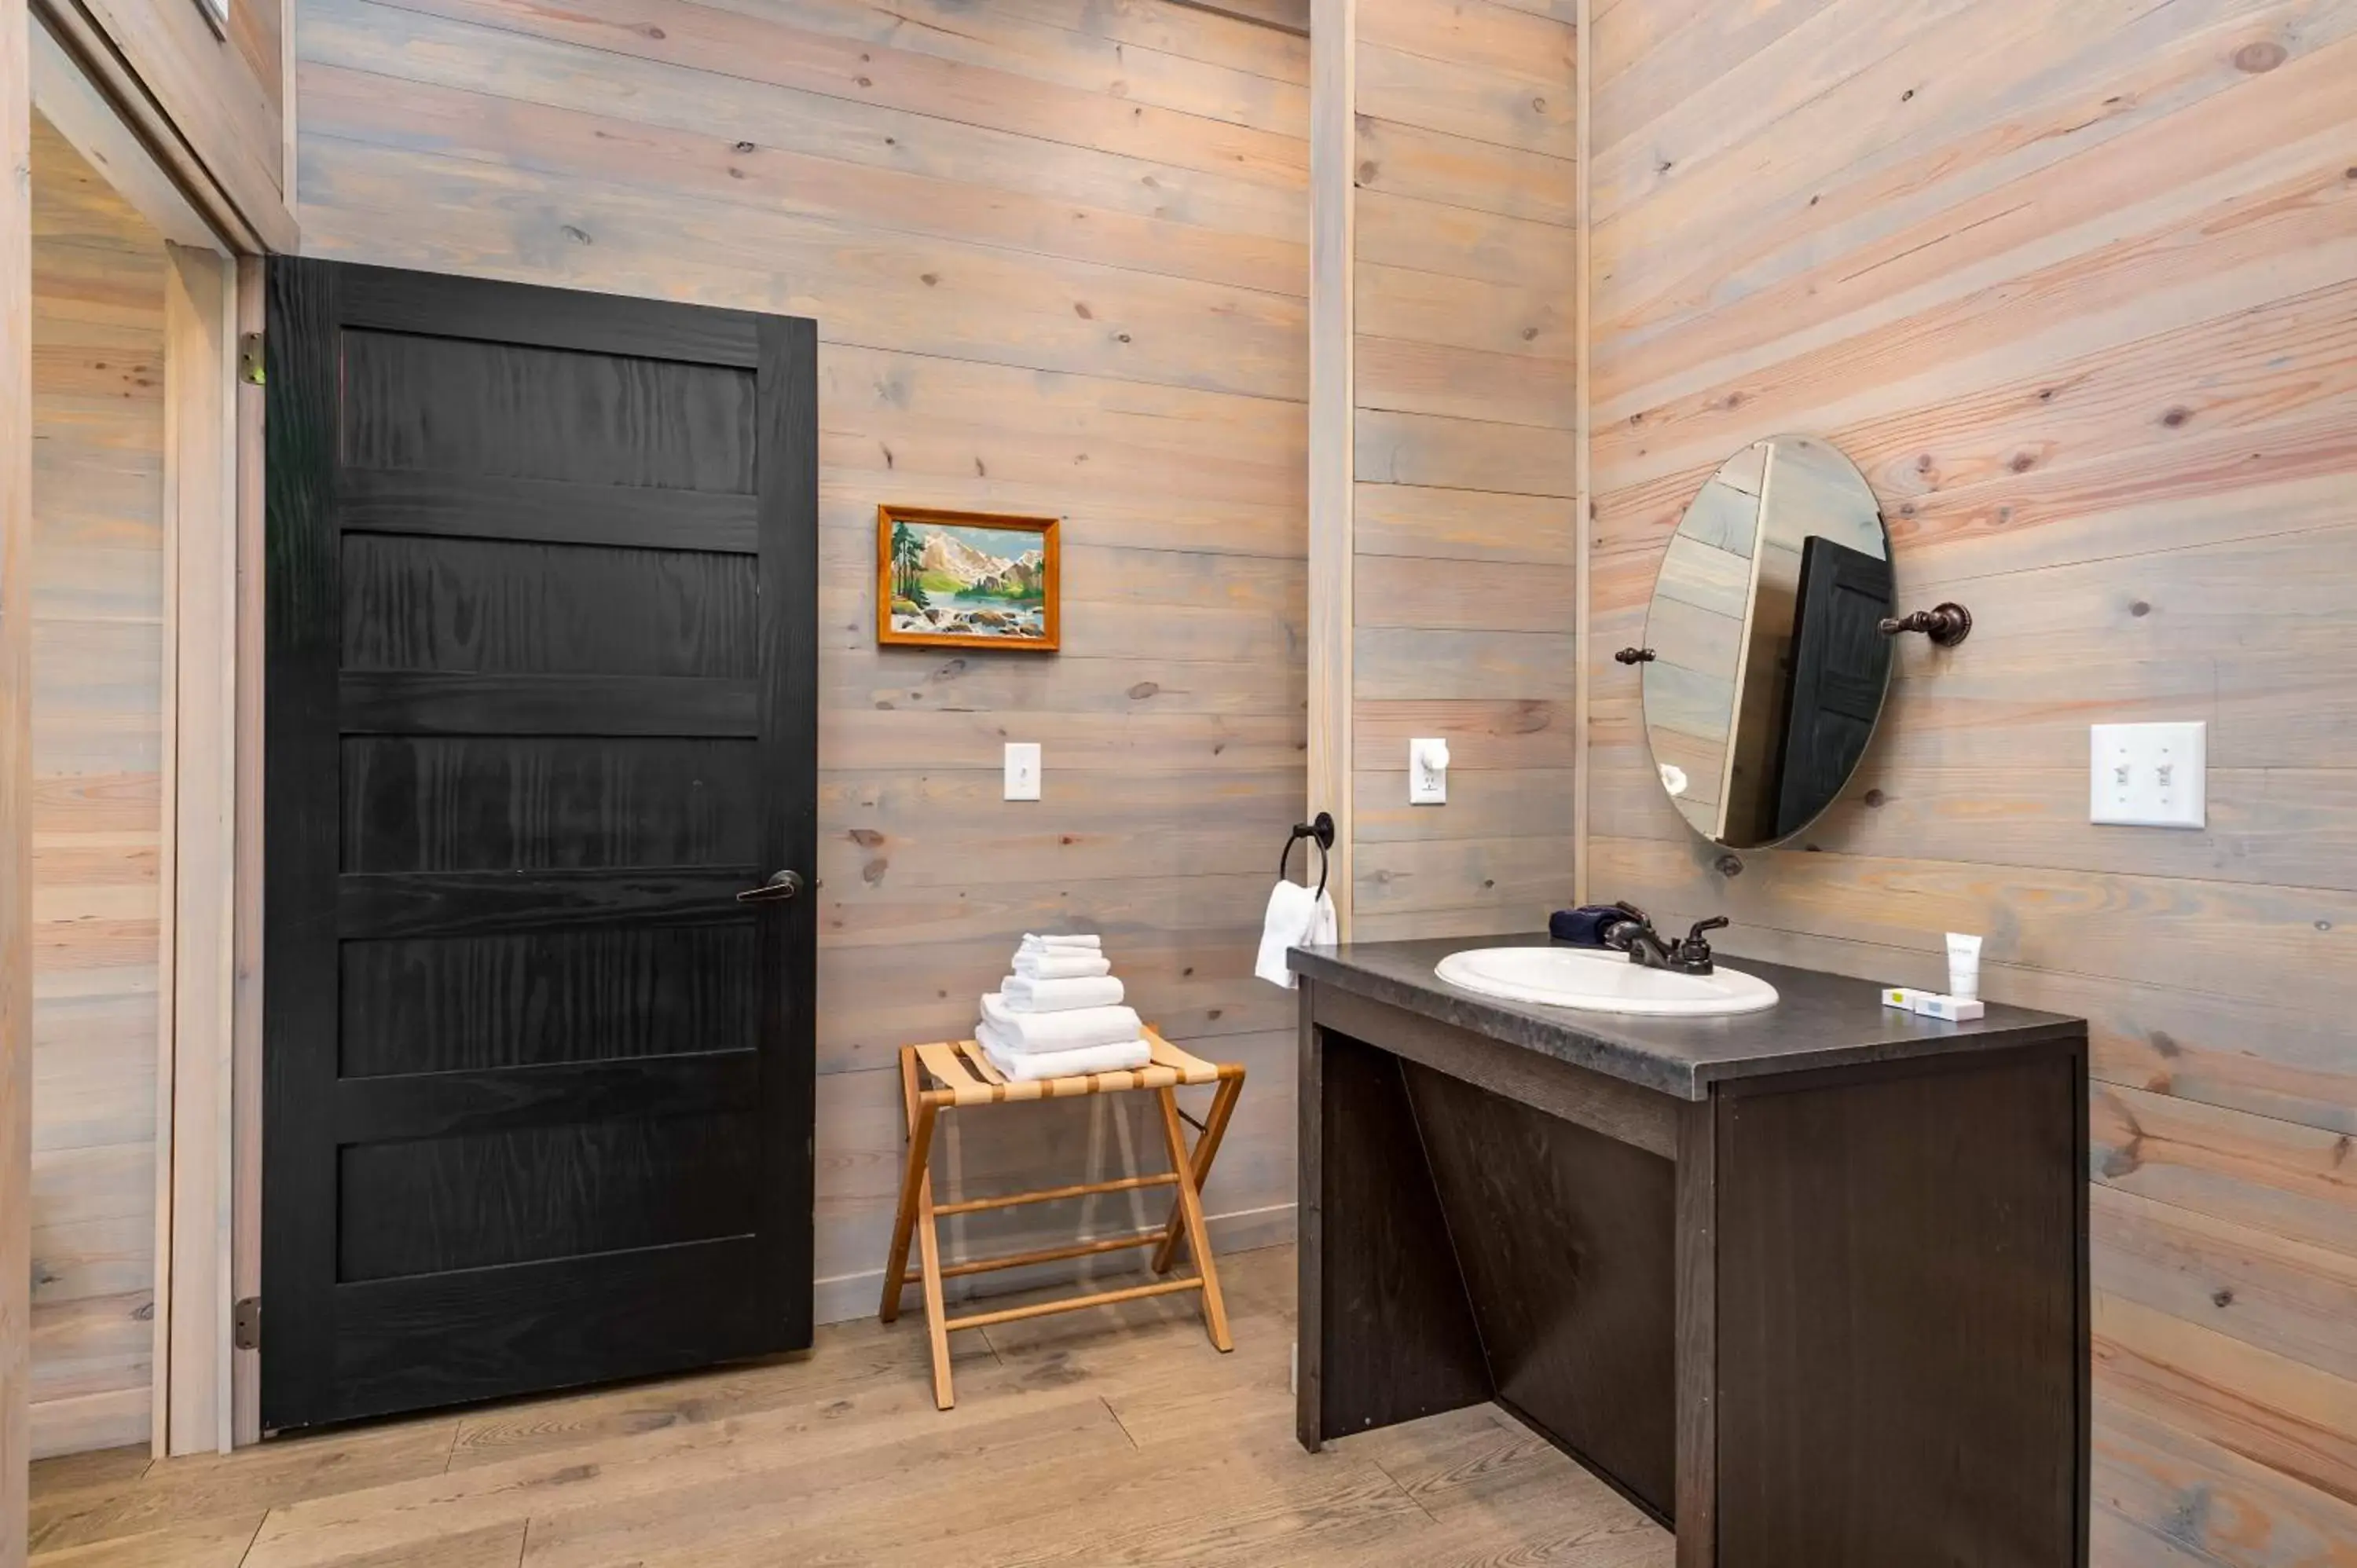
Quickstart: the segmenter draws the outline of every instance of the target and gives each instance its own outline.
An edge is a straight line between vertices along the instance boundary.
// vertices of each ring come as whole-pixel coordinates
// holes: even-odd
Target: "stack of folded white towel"
[[[1147,1065],[1151,1056],[1137,1013],[1123,1004],[1125,992],[1095,935],[1025,935],[999,991],[983,996],[976,1037],[992,1063],[1010,1080],[1028,1080],[1134,1069]]]

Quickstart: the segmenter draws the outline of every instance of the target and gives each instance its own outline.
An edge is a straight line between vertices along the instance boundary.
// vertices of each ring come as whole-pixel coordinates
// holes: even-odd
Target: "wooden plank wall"
[[[1913,985],[1943,983],[1943,931],[1986,932],[1986,993],[2093,1019],[2096,1314],[2095,1540],[2099,1563],[2284,1565],[2342,1561],[2357,1538],[2357,1073],[2348,1019],[2357,1001],[2357,629],[2348,594],[2357,553],[2357,5],[2301,0],[2185,0],[2058,6],[2033,0],[1598,0],[1593,52],[1594,560],[1592,894],[1636,898],[1675,920],[1727,913],[1727,949]],[[1657,562],[1687,498],[1745,442],[1787,430],[1829,436],[1860,463],[1891,518],[1901,599],[1965,602],[1976,628],[1953,653],[1908,639],[1882,736],[1835,814],[1794,851],[1752,854],[1728,881],[1650,779],[1632,672],[1608,659],[1638,633]],[[2090,828],[2084,818],[2089,722],[2206,719],[2211,746],[2207,832]]]
[[[1355,60],[1355,438],[1353,937],[1364,939],[1543,929],[1546,912],[1572,901],[1575,639],[1577,47],[1574,0],[1358,0]],[[1409,741],[1444,737],[1452,750],[1447,805],[1407,805]]]
[[[823,689],[818,1250],[822,1317],[873,1312],[902,1146],[892,1052],[901,1043],[963,1035],[1026,929],[1099,929],[1144,1015],[1200,1053],[1245,1061],[1253,1074],[1209,1202],[1227,1242],[1286,1240],[1292,1231],[1292,997],[1249,972],[1278,848],[1303,808],[1308,47],[1300,33],[1158,1],[578,0],[305,0],[299,17],[300,218],[309,254],[813,316],[821,332]],[[1064,653],[1051,658],[874,648],[872,525],[878,501],[1064,515]],[[950,1132],[944,1168],[974,1191],[1159,1161],[1148,1129],[1098,1102],[974,1116]],[[1019,1230],[961,1220],[952,1248],[1125,1228],[1128,1204],[1015,1215]],[[1000,800],[1003,742],[1044,744],[1044,800]]]
[[[29,464],[0,462],[0,1520],[27,1519],[29,1462],[31,1034],[30,750],[32,504]],[[0,319],[11,328],[0,340],[0,452],[21,453],[30,448],[33,424],[30,335],[15,328],[31,318],[30,38],[24,0],[0,0],[0,168],[11,174],[0,186]],[[0,1528],[0,1568],[20,1568],[27,1557],[27,1530]]]
[[[146,1441],[149,1435],[155,1261],[161,725],[163,687],[164,248],[161,238],[38,115],[34,141],[34,741],[33,1443],[38,1455]]]

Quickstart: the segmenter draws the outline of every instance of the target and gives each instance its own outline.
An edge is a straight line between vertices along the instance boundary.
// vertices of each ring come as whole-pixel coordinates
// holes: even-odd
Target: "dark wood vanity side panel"
[[[1674,1169],[1669,1159],[1409,1060],[1400,1065],[1498,1400],[1652,1515],[1666,1523],[1674,1509],[1675,1466]]]
[[[1727,1568],[1879,1568],[1919,1561],[1963,1568],[2058,1568],[2085,1563],[2087,1315],[2083,1039],[1975,1058],[1797,1077],[1716,1097],[1716,1562]]]
[[[1322,1058],[1314,1020],[1314,984],[1304,980],[1297,983],[1297,1337],[1294,1365],[1297,1434],[1300,1445],[1312,1453],[1320,1449],[1323,1376],[1322,1337],[1312,1326],[1323,1323],[1323,1259],[1325,1249],[1322,1193],[1324,1102]]]
[[[2076,1556],[2074,1568],[2085,1568],[2091,1560],[2093,1460],[2092,1455],[2092,1298],[2091,1219],[2088,1180],[2090,1170],[2090,1045],[2083,1024],[2069,1047],[2073,1093],[2076,1251],[2077,1270],[2075,1283],[2077,1366],[2077,1403],[2075,1455],[2078,1470],[2074,1487]]]
[[[1302,1014],[1301,1249],[1296,1434],[1313,1451],[1329,1438],[1485,1402],[1494,1391],[1396,1058],[1316,1023],[1312,983],[1305,983]]]
[[[1674,1528],[1677,1568],[1714,1568],[1717,1560],[1717,1428],[1716,1114],[1717,1100],[1682,1104],[1676,1127],[1674,1318],[1676,1370]]]

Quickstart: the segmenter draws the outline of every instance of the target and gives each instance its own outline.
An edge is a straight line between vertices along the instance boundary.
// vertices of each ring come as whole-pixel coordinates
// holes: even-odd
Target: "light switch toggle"
[[[1035,801],[1041,799],[1042,747],[1039,743],[1010,743],[1006,744],[1004,751],[1004,800],[1010,801],[1027,800]]]
[[[1447,771],[1451,757],[1446,739],[1420,738],[1412,741],[1409,774],[1409,800],[1411,804],[1435,804],[1447,803]]]

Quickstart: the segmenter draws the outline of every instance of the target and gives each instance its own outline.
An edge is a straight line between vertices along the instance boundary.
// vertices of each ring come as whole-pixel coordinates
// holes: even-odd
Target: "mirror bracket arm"
[[[1878,630],[1887,637],[1910,632],[1922,632],[1937,646],[1948,648],[1960,644],[1971,632],[1973,618],[1964,607],[1953,602],[1943,602],[1931,609],[1915,611],[1902,618],[1885,618],[1878,622]]]

